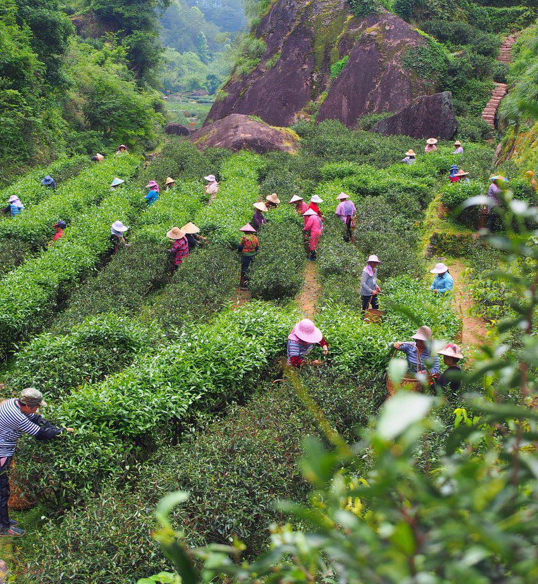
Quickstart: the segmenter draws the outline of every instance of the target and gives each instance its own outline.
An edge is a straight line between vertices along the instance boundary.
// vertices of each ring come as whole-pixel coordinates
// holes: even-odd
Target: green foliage
[[[404,20],[409,21],[413,14],[413,9],[415,5],[415,0],[394,0],[393,5],[394,12]]]
[[[176,327],[206,320],[214,313],[228,303],[235,288],[239,277],[239,264],[229,249],[213,245],[193,251],[174,275],[172,279],[156,302],[146,310],[144,317],[150,323],[157,319],[173,338]]]
[[[56,307],[62,293],[79,278],[96,267],[101,257],[109,250],[110,224],[119,219],[127,225],[136,214],[136,206],[139,201],[139,193],[130,188],[113,192],[102,190],[103,202],[97,207],[79,215],[62,238],[52,247],[34,258],[30,258],[21,266],[6,276],[0,284],[0,298],[3,309],[0,313],[0,349],[4,355],[17,342],[40,330]],[[78,194],[83,195],[84,191],[82,185]],[[86,185],[90,189],[95,190],[95,185]]]
[[[239,229],[252,218],[254,210],[252,205],[258,200],[257,172],[261,164],[261,158],[248,152],[240,152],[225,161],[222,166],[220,172],[223,181],[216,200],[210,205],[202,210],[197,219],[199,228],[215,243],[227,244],[233,247],[239,242]]]
[[[303,435],[321,436],[320,430],[299,399],[289,382],[275,385],[265,382],[245,407],[231,406],[224,420],[213,424],[205,431],[186,439],[179,447],[162,449],[131,475],[127,491],[112,482],[105,485],[100,497],[88,502],[87,506],[69,510],[61,524],[53,521],[38,533],[32,554],[43,559],[31,566],[29,573],[21,582],[31,581],[37,571],[41,571],[43,584],[56,583],[61,573],[75,584],[86,584],[88,575],[99,571],[102,584],[131,584],[138,577],[168,567],[149,535],[155,527],[151,514],[139,510],[154,507],[164,494],[179,488],[188,489],[193,495],[188,504],[174,513],[173,524],[187,526],[189,543],[197,546],[214,540],[227,544],[231,536],[239,536],[246,544],[250,558],[266,549],[269,526],[272,522],[285,520],[287,515],[277,510],[274,504],[281,497],[303,502],[307,493],[307,482],[302,479],[298,467]],[[330,372],[318,371],[304,376],[308,390],[335,428],[351,439],[355,425],[366,426],[369,415],[376,412],[383,398],[384,389],[372,381],[360,386],[350,379],[334,377]],[[87,550],[83,555],[76,552],[81,548]],[[137,562],[132,562],[133,553],[137,556]],[[111,540],[109,533],[117,534]]]
[[[51,333],[44,333],[37,337],[18,353],[16,367],[6,380],[7,388],[16,391],[24,387],[35,387],[47,395],[47,399],[55,399],[67,395],[69,391],[85,383],[96,383],[103,380],[106,376],[121,370],[130,365],[137,356],[153,351],[163,338],[158,328],[150,329],[128,318],[109,313],[90,319],[72,328],[67,335],[55,336]]]
[[[469,117],[458,118],[458,139],[467,141],[476,142],[484,141],[493,138],[494,132],[487,122],[481,118],[473,117],[469,116]]]
[[[280,300],[293,297],[299,292],[303,284],[303,270],[306,257],[302,234],[302,219],[295,217],[295,210],[289,206],[268,212],[269,223],[259,233],[260,249],[252,264],[252,273],[249,288],[253,297],[265,300]]]
[[[231,74],[240,77],[247,76],[257,67],[266,49],[266,45],[263,40],[254,36],[245,34],[238,36],[237,45],[237,56],[234,67]]]
[[[442,83],[447,77],[449,62],[450,62],[448,54],[445,48],[431,37],[426,37],[426,44],[417,47],[407,52],[404,56],[402,62],[404,67],[414,72],[420,79],[427,80],[435,87],[441,87]]]
[[[421,22],[421,29],[433,36],[441,43],[449,43],[449,45],[455,47],[468,46],[472,47],[472,52],[491,57],[497,57],[500,44],[500,40],[498,36],[492,33],[485,32],[468,22],[457,21],[453,19],[448,20],[432,20]]]
[[[41,453],[37,460],[30,457],[30,450],[22,456],[28,464],[23,471],[40,477],[35,486],[45,488],[50,496],[78,499],[98,487],[107,475],[121,476],[129,471],[129,460],[154,449],[157,442],[171,437],[179,419],[185,421],[202,412],[221,408],[227,403],[245,395],[284,350],[286,337],[293,324],[295,316],[264,304],[253,302],[236,311],[223,313],[213,323],[201,325],[175,336],[173,341],[153,355],[141,357],[131,367],[99,384],[85,384],[51,408],[50,417],[62,425],[68,421],[79,429],[70,441],[52,441],[46,444],[44,457]],[[35,449],[35,442],[27,442],[25,448]],[[38,452],[43,452],[43,445],[39,444]]]
[[[407,276],[401,276],[387,280],[383,287],[383,292],[387,298],[389,308],[386,313],[383,324],[391,328],[400,340],[406,340],[414,334],[419,326],[427,325],[431,328],[435,339],[450,342],[457,338],[460,327],[459,317],[451,309],[452,295],[442,296],[429,290],[429,285],[419,280],[415,280]],[[399,311],[400,307],[405,307],[405,314]]]
[[[375,0],[349,0],[352,10],[355,16],[362,18],[367,16],[373,12],[377,12],[379,8],[378,2]]]
[[[331,79],[334,79],[338,77],[341,72],[345,67],[348,61],[349,57],[349,55],[345,55],[343,58],[331,65],[331,76],[330,74]]]

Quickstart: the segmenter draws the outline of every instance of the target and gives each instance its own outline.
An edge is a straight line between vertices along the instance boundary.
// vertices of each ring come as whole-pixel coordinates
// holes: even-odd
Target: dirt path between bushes
[[[241,290],[238,286],[234,292],[232,310],[236,310],[238,309],[251,300],[251,295],[250,291],[246,290]]]
[[[474,301],[469,293],[465,288],[465,281],[464,274],[465,266],[457,260],[450,261],[450,273],[454,280],[454,288],[453,303],[457,311],[460,315],[462,323],[461,342],[464,347],[476,348],[485,343],[487,332],[486,323],[481,319],[470,314]]]
[[[302,289],[296,298],[297,303],[299,308],[307,318],[313,319],[316,312],[316,306],[318,298],[321,292],[321,285],[318,279],[316,266],[315,262],[307,261],[303,274],[304,274],[304,283]]]

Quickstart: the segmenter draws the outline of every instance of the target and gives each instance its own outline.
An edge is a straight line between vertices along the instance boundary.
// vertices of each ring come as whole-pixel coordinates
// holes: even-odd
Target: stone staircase
[[[482,114],[482,118],[489,124],[492,129],[495,129],[495,124],[498,108],[501,101],[507,92],[507,85],[503,83],[495,83],[495,87],[491,97]],[[510,61],[512,48],[516,40],[516,35],[511,35],[505,38],[500,49],[500,53],[497,59],[497,61],[504,63],[509,63]]]

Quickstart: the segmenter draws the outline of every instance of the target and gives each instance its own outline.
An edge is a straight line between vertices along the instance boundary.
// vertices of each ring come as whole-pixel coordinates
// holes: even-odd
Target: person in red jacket
[[[321,220],[323,220],[323,216],[319,208],[318,204],[323,203],[323,201],[318,195],[314,195],[311,199],[311,201],[307,209],[311,209],[319,216]]]
[[[173,261],[173,271],[176,271],[183,260],[189,256],[189,250],[188,241],[186,237],[186,234],[177,227],[173,227],[167,234],[167,236],[172,243],[172,247],[168,250],[171,255],[172,253]]]
[[[66,228],[66,224],[64,221],[60,220],[53,226],[55,228],[56,232],[51,241],[48,245],[51,245],[56,241],[63,237],[64,233],[64,229]]]

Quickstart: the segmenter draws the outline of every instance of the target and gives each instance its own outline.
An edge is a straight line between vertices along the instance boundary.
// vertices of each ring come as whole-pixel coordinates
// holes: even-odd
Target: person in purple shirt
[[[342,191],[337,198],[340,202],[337,207],[335,213],[346,226],[346,241],[354,241],[353,235],[353,231],[355,228],[355,218],[356,208],[353,202],[351,201],[349,196]]]

